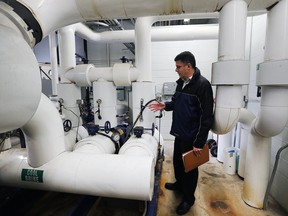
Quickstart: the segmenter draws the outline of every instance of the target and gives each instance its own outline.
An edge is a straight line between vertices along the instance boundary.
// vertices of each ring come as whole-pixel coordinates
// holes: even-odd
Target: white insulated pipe
[[[240,116],[239,121],[241,123],[240,128],[241,126],[240,133],[241,133],[240,137],[240,154],[238,166],[238,175],[244,178],[245,172],[246,155],[248,142],[248,137],[253,121],[256,117],[254,114],[246,109],[242,108],[240,112]]]
[[[49,34],[49,41],[50,59],[51,64],[52,78],[52,95],[58,95],[57,90],[57,84],[59,83],[58,78],[59,78],[58,71],[57,53],[57,46],[56,33],[55,31]]]
[[[76,53],[75,42],[75,36],[74,31],[71,27],[67,26],[62,28],[58,31],[59,55],[60,65],[60,79],[61,83],[70,83],[70,81],[66,79],[65,74],[69,69],[75,68],[76,64],[75,53]]]
[[[0,175],[0,179],[1,185],[25,188],[81,194],[138,200],[151,200],[153,195],[154,169],[153,157],[138,157],[126,155],[84,153],[75,151],[63,153],[37,169],[33,169],[27,162],[27,154],[25,150],[21,149],[12,149],[1,154]]]
[[[138,76],[140,75],[140,71],[129,63],[115,63],[113,67],[95,67],[91,64],[87,64],[77,65],[75,68],[68,70],[64,77],[73,82],[78,86],[83,87],[87,86],[91,86],[93,82],[100,81],[104,81],[113,82],[117,86],[131,86],[131,83],[137,80]]]
[[[218,25],[214,24],[208,25],[195,25],[177,26],[155,27],[151,28],[151,42],[162,41],[176,41],[193,40],[202,39],[200,40],[213,39],[218,39],[218,29],[219,31]],[[99,33],[94,31],[87,26],[82,23],[78,23],[70,26],[75,30],[75,34],[82,38],[93,42],[106,43],[110,43],[123,42],[121,43],[135,42],[135,30],[125,30],[107,31]]]
[[[153,164],[156,165],[158,153],[158,144],[156,136],[151,136],[150,134],[152,133],[145,133],[147,134],[143,134],[141,138],[137,138],[136,136],[132,136],[120,149],[119,154],[123,154],[136,157],[141,157],[146,156],[153,157]]]
[[[78,150],[76,151],[80,153],[93,154],[111,154],[115,153],[115,146],[111,139],[110,139],[107,137],[100,134],[95,135],[97,136],[90,136],[88,137],[83,139],[75,144],[73,148],[73,151]]]
[[[19,33],[13,29],[2,25],[0,25],[0,69],[0,99],[1,103],[0,110],[0,133],[10,131],[21,127],[29,121],[37,109],[41,96],[41,78],[39,75],[39,66],[36,58],[31,48]]]
[[[51,160],[57,156],[61,153],[65,151],[65,145],[64,132],[61,118],[58,111],[51,101],[43,94],[42,94],[40,102],[36,112],[29,122],[22,127],[26,140],[26,146],[28,153],[28,162],[31,167],[37,167],[41,166]]]
[[[261,96],[260,111],[256,119],[253,121],[251,131],[248,140],[247,152],[245,170],[245,179],[243,187],[243,200],[250,205],[256,208],[263,208],[265,195],[269,179],[271,148],[271,137],[280,133],[286,126],[288,119],[288,100],[287,96],[288,92],[287,84],[288,76],[288,54],[287,50],[288,46],[288,22],[286,18],[288,17],[288,0],[282,0],[269,11],[267,17],[267,22],[265,50],[265,61],[259,65],[259,72],[257,70],[256,85],[261,86]]]
[[[25,149],[12,149],[1,153],[0,176],[1,185],[25,188],[29,188],[46,190],[109,197],[143,200],[151,200],[153,195],[154,169],[156,163],[158,146],[158,142],[155,133],[154,137],[148,134],[144,134],[141,138],[131,137],[120,150],[119,154],[113,154],[116,150],[113,142],[105,136],[99,135],[88,137],[76,143],[72,152],[65,152],[59,155],[45,164],[35,169],[27,163],[27,153]]]
[[[244,183],[243,188],[242,199],[250,206],[257,208],[263,208],[263,203],[267,186],[269,179],[270,164],[271,146],[271,138],[267,138],[254,133],[250,132],[248,138],[248,143],[247,147],[245,168],[244,177]],[[254,121],[252,124],[254,124],[255,120]]]
[[[145,81],[146,82],[152,82],[151,60],[151,26],[153,22],[154,18],[152,17],[140,17],[136,19],[135,28],[135,65],[141,72],[141,74],[138,79],[139,82]]]
[[[242,106],[242,87],[241,85],[249,83],[249,65],[247,61],[245,61],[245,45],[246,31],[247,9],[247,5],[245,1],[241,0],[233,0],[226,3],[220,12],[219,25],[219,33],[218,62],[212,64],[212,85],[217,85],[216,92],[216,99],[214,119],[213,132],[217,134],[224,134],[229,132],[235,127],[240,115],[240,110]]]

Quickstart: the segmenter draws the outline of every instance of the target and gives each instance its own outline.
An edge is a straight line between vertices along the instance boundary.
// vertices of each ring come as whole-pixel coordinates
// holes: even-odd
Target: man
[[[170,134],[175,136],[174,144],[173,163],[176,182],[172,183],[166,183],[165,188],[169,190],[176,190],[181,191],[183,195],[183,199],[176,209],[176,213],[180,215],[186,214],[193,205],[195,201],[194,193],[196,189],[198,178],[198,168],[197,168],[185,174],[182,156],[182,154],[193,149],[196,156],[200,155],[203,147],[206,142],[209,131],[211,128],[213,120],[213,94],[211,85],[209,81],[201,75],[200,71],[196,66],[196,62],[193,54],[187,51],[185,51],[177,55],[174,60],[176,65],[176,71],[180,77],[177,81],[177,87],[171,101],[163,103],[159,102],[150,104],[149,108],[153,111],[165,110],[168,111],[173,111],[172,124]]]

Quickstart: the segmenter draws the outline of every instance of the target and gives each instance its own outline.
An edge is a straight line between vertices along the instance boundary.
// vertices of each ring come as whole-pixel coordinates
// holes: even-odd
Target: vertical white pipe
[[[247,9],[247,5],[244,1],[240,0],[232,0],[225,5],[220,12],[219,23],[220,23],[219,28],[219,37],[218,60],[221,61],[234,60],[245,59],[245,49],[246,29]]]
[[[232,131],[229,132],[223,135],[219,135],[218,137],[218,141],[217,156],[217,160],[220,162],[224,162],[224,156],[225,158],[224,151],[225,149],[232,146]]]
[[[64,27],[59,30],[58,33],[59,52],[60,66],[60,75],[61,83],[70,83],[70,81],[66,78],[65,77],[65,72],[70,69],[75,67],[76,65],[75,52],[75,33],[73,28],[68,26],[69,27]]]
[[[247,5],[245,1],[241,0],[231,0],[220,10],[219,25],[219,33],[218,62],[213,64],[212,84],[217,84],[215,112],[215,120],[213,128],[213,131],[218,134],[223,134],[228,132],[234,128],[240,116],[240,110],[242,107],[242,90],[241,86],[248,81],[249,77],[247,76],[248,70],[245,60],[245,47],[246,31],[247,9]],[[241,68],[241,75],[234,73],[237,72],[237,68]],[[218,80],[213,78],[219,76]],[[235,79],[236,75],[240,77]],[[228,102],[227,98],[231,99]]]
[[[288,1],[286,0],[282,0],[276,5],[275,5],[273,9],[268,13],[267,26],[268,31],[266,31],[265,55],[264,57],[266,62],[267,61],[272,60],[277,60],[288,59],[288,39],[287,41],[288,35]]]
[[[287,19],[288,15],[288,0],[282,0],[269,11],[267,17],[267,22],[265,50],[265,62],[260,65],[260,69],[257,74],[256,84],[262,87],[261,95],[262,94],[260,110],[256,119],[253,121],[251,133],[248,139],[247,153],[245,169],[245,179],[243,189],[243,200],[250,205],[257,208],[263,208],[266,189],[268,184],[270,167],[271,147],[271,137],[277,135],[285,128],[288,118],[288,106],[287,93],[288,95],[287,81],[288,33],[288,23]],[[271,78],[271,71],[273,72],[273,76]]]
[[[257,135],[259,134],[250,133],[248,137],[248,141],[246,157],[245,169],[243,190],[242,199],[249,205],[258,208],[263,208],[263,201],[265,194],[269,178],[270,163],[271,145],[271,138],[267,138]]]
[[[152,81],[151,60],[151,26],[153,22],[153,17],[140,17],[136,19],[135,30],[135,66],[141,71],[141,75],[139,76],[138,81]]]
[[[249,129],[246,128],[241,125],[240,146],[240,153],[238,169],[238,175],[243,178],[244,178],[245,173],[245,169],[246,157],[247,149],[248,139]]]
[[[244,179],[245,171],[246,156],[248,141],[248,135],[251,129],[252,124],[253,120],[257,117],[254,114],[246,109],[242,108],[241,111],[239,121],[241,123],[240,126],[240,134],[241,132],[240,139],[240,154],[238,168],[238,175]]]
[[[55,31],[49,34],[49,40],[50,58],[51,65],[52,77],[52,95],[56,95],[59,93],[57,93],[58,75],[58,71],[57,54],[57,46],[56,33]]]

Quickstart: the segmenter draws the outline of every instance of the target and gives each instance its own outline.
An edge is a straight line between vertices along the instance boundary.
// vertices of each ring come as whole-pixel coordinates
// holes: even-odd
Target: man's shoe
[[[193,205],[193,202],[192,204],[185,201],[182,201],[179,205],[176,210],[176,213],[179,215],[183,215],[187,213]]]
[[[178,184],[176,183],[165,183],[165,187],[166,189],[175,191],[176,190],[180,190],[180,188]]]

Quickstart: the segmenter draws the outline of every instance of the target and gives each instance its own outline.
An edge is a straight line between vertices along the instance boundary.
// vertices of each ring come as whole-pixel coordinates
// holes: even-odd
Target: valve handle
[[[104,131],[107,135],[110,131],[111,129],[111,123],[108,121],[106,121],[104,125]]]
[[[63,122],[63,127],[65,132],[66,132],[70,131],[72,127],[72,123],[71,120],[67,119]]]

